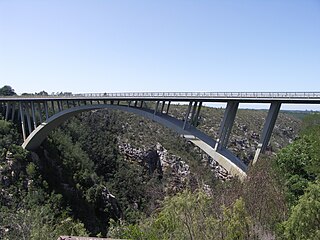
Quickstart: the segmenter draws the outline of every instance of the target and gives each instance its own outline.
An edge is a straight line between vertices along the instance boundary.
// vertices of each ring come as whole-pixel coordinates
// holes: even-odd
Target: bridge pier
[[[171,102],[170,100],[167,105],[166,112],[166,114],[168,114]]]
[[[33,126],[35,130],[37,127],[36,119],[35,112],[35,108],[34,103],[35,102],[31,101],[31,109],[33,121]]]
[[[271,137],[272,132],[274,128],[277,117],[280,110],[281,104],[280,102],[272,102],[269,109],[268,114],[266,118],[262,133],[262,135],[257,148],[254,159],[252,163],[253,164],[255,164],[257,161],[260,154],[260,153],[264,153],[269,142]]]
[[[195,101],[192,108],[190,119],[189,125],[190,127],[193,123],[193,120],[195,116],[197,108],[198,103],[199,102]]]
[[[225,110],[224,116],[221,123],[219,131],[219,138],[218,138],[215,146],[215,150],[217,151],[223,148],[226,148],[228,143],[229,138],[232,128],[235,118],[236,114],[238,109],[239,103],[238,101],[229,101]]]
[[[10,108],[10,104],[8,101],[6,104],[5,118],[6,121],[8,121]]]
[[[191,109],[192,105],[192,103],[194,102],[190,101],[188,107],[188,108],[186,112],[183,125],[183,129],[185,129],[187,125],[189,116],[190,114]]]
[[[28,103],[26,103],[24,104],[25,110],[27,121],[27,123],[29,135],[31,134],[32,130],[31,121]]]
[[[24,115],[22,103],[20,100],[19,105],[20,117],[22,130],[24,142],[26,139],[25,124],[24,119]]]
[[[199,102],[199,103],[196,114],[195,115],[193,119],[192,120],[192,125],[196,127],[197,127],[198,123],[199,115],[200,115],[200,111],[202,106],[202,102]]]
[[[162,101],[161,112],[162,114],[165,106],[165,101]]]
[[[11,111],[12,109],[11,117],[11,121],[14,122],[15,112],[15,108],[16,104],[14,103],[12,103],[12,107]]]
[[[156,115],[158,111],[159,103],[159,101],[157,101],[155,107],[154,111],[154,115]]]
[[[46,120],[49,118],[48,107],[48,105],[46,101],[44,103],[45,112]],[[41,116],[41,109],[39,112]]]

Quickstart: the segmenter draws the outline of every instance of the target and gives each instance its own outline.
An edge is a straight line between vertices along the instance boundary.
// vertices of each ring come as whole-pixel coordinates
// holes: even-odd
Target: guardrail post
[[[252,163],[253,164],[255,164],[260,154],[261,153],[262,153],[265,151],[271,137],[272,132],[276,122],[278,114],[280,110],[281,104],[281,102],[272,102],[269,109],[268,114],[266,118],[262,133],[262,135],[257,148],[254,159]]]
[[[221,123],[219,131],[219,138],[218,138],[215,146],[215,150],[217,151],[222,148],[226,148],[228,143],[229,138],[232,128],[235,118],[239,104],[239,102],[237,101],[229,101],[225,110],[224,116]]]

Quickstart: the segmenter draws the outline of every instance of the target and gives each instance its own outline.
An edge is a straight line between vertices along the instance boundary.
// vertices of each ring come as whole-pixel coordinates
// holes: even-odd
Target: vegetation
[[[170,131],[146,119],[138,118],[131,114],[114,111],[95,111],[81,114],[69,120],[52,133],[37,152],[28,152],[20,147],[22,142],[18,124],[0,119],[0,239],[57,239],[59,235],[110,236],[115,238],[138,239],[258,239],[268,238],[287,239],[320,239],[320,186],[319,182],[320,164],[320,115],[315,113],[307,115],[302,122],[284,114],[280,115],[271,144],[275,149],[282,148],[276,155],[265,155],[250,169],[247,179],[242,182],[234,178],[224,182],[217,180],[214,173],[208,168],[207,157],[192,145]],[[146,152],[158,143],[167,150],[170,158],[182,159],[177,163],[187,165],[190,173],[183,179],[176,172],[174,166],[163,166],[163,173],[150,171],[150,167],[144,159],[133,156],[129,157],[119,150],[119,145],[127,143],[134,147]],[[230,146],[237,154],[240,145],[244,150],[238,152],[249,159],[250,153],[249,149],[255,146],[255,133],[259,132],[261,120],[265,115],[265,111],[254,111],[249,114],[255,114],[254,121],[249,118],[248,110],[241,110],[237,118]],[[216,133],[216,124],[222,116],[222,110],[203,107],[200,129],[212,136]],[[1,89],[0,95],[15,95],[12,87],[6,86]],[[178,116],[181,109],[187,106],[172,106],[172,114]],[[241,132],[247,140],[240,138]]]

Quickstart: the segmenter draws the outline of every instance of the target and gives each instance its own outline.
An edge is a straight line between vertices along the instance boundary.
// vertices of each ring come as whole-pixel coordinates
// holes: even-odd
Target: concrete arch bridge
[[[265,121],[257,149],[254,157],[253,164],[257,161],[260,153],[265,151],[271,136],[282,103],[297,104],[320,104],[320,92],[130,92],[128,93],[104,93],[74,94],[68,93],[56,95],[51,95],[41,96],[37,95],[23,96],[0,96],[0,110],[3,114],[6,120],[20,120],[24,142],[22,146],[26,149],[31,150],[37,149],[52,130],[69,118],[81,112],[102,109],[114,109],[132,113],[152,120],[176,132],[186,138],[205,152],[215,160],[231,174],[236,175],[242,178],[246,176],[247,166],[238,158],[227,149],[228,141],[238,108],[240,103],[269,103],[270,107]],[[204,133],[197,129],[198,121],[201,114],[201,108],[204,103],[218,103],[227,103],[223,118],[220,125],[218,139],[213,139]],[[188,104],[187,110],[184,113],[184,118],[180,120],[169,115],[171,104],[182,102]]]

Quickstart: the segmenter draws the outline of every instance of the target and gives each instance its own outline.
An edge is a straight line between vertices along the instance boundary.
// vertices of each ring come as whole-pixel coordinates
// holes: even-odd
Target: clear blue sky
[[[10,85],[19,93],[45,90],[50,93],[59,91],[84,92],[149,91],[320,91],[320,0],[234,0],[215,1],[195,0],[164,0],[158,1],[144,0],[89,0],[59,0],[52,1],[38,0],[30,1],[0,0],[0,86]]]

